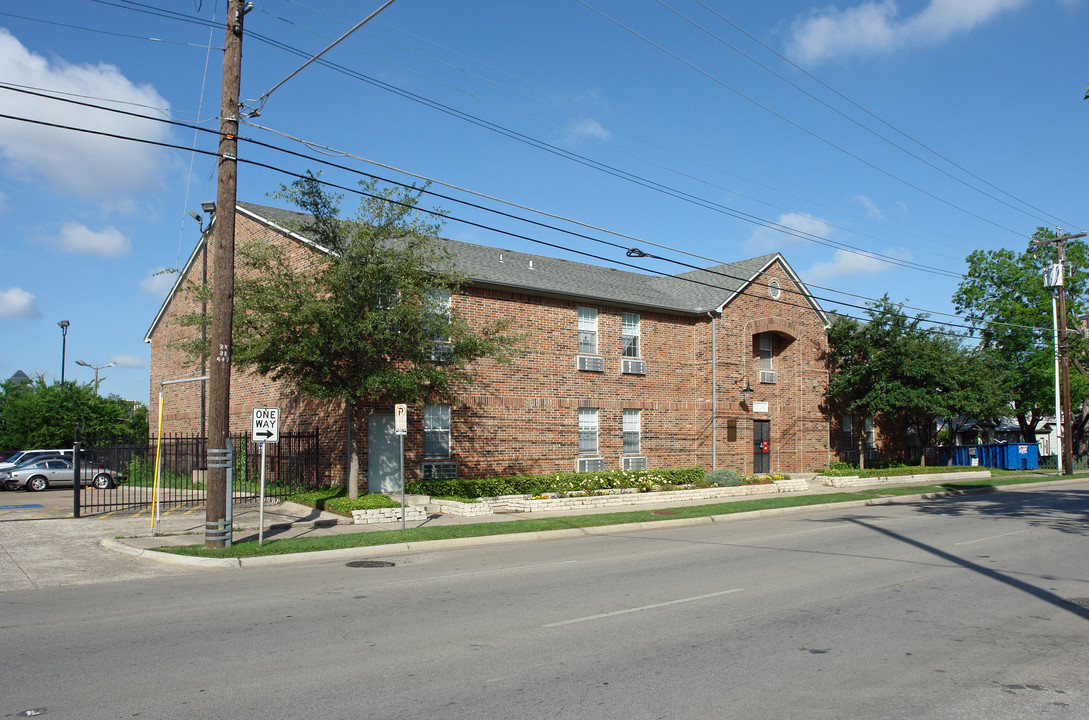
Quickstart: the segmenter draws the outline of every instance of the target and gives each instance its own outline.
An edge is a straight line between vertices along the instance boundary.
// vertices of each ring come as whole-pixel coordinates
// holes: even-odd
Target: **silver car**
[[[9,469],[0,471],[0,483],[8,490],[25,489],[29,491],[41,491],[54,486],[72,486],[75,470],[72,462],[67,457],[55,456],[41,457]],[[81,473],[82,485],[90,484],[99,489],[108,489],[115,486],[114,473],[101,464],[84,460],[81,464]]]

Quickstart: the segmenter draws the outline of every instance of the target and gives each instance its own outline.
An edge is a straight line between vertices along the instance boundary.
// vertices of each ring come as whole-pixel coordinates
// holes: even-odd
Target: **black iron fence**
[[[86,443],[83,454],[86,461],[105,466],[117,480],[113,488],[84,488],[81,497],[81,512],[103,512],[152,506],[153,501],[163,508],[185,505],[198,506],[204,502],[206,493],[207,445],[205,438],[191,434],[178,434],[163,437],[158,445],[154,438],[147,441],[99,441]],[[308,433],[282,433],[278,443],[265,444],[265,498],[277,499],[318,487],[320,475],[319,466],[318,432]],[[260,495],[261,459],[259,445],[250,441],[249,432],[231,435],[234,451],[233,484],[233,503],[257,501]]]

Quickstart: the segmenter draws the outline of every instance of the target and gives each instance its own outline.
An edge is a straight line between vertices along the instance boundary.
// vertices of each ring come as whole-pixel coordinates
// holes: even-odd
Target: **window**
[[[429,404],[424,406],[424,444],[423,451],[425,457],[440,458],[450,457],[451,418],[451,406],[446,404]]]
[[[640,315],[633,313],[623,313],[622,318],[622,356],[636,358],[640,357]]]
[[[579,425],[579,453],[592,455],[598,453],[598,410],[589,408],[580,408],[578,421]]]
[[[759,335],[759,344],[760,366],[760,370],[773,370],[774,335],[770,333],[763,333]]]
[[[598,325],[597,321],[598,309],[585,307],[578,307],[578,354],[596,355],[598,351],[597,334]]]
[[[428,294],[430,313],[433,317],[434,327],[431,333],[431,338],[433,345],[430,355],[430,359],[440,361],[448,359],[452,354],[453,348],[447,330],[448,330],[451,304],[451,294],[449,290],[431,290]]]
[[[641,450],[641,410],[635,409],[623,409],[623,454],[630,455],[640,454]]]

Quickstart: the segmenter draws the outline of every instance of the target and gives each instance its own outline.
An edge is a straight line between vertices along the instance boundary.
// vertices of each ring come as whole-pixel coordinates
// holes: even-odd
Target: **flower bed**
[[[569,493],[550,497],[504,496],[485,499],[490,504],[502,508],[508,512],[541,512],[613,507],[635,506],[662,502],[700,500],[801,491],[807,488],[804,480],[783,480],[741,486],[679,489],[656,492],[641,492],[631,489],[575,494]]]

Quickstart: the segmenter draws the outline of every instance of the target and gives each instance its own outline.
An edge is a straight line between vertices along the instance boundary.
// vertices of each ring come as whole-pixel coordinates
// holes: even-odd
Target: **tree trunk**
[[[357,499],[359,494],[359,474],[358,437],[359,429],[356,424],[355,411],[355,404],[353,398],[348,398],[346,402],[346,409],[348,432],[348,477],[347,481],[349,498],[353,500]]]
[[[861,422],[855,424],[855,428],[859,428],[858,435],[859,465],[860,470],[865,470],[865,445],[866,433],[865,431],[864,416],[857,417]]]

